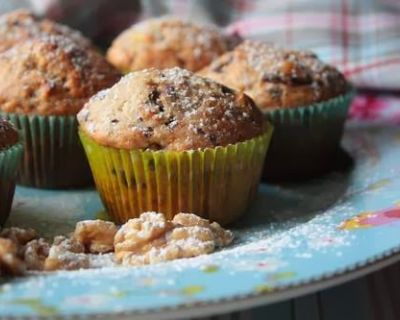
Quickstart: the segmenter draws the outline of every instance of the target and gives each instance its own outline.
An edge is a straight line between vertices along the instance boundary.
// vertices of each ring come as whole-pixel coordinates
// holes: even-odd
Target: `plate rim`
[[[263,305],[264,306],[329,288],[354,280],[400,261],[400,245],[399,245],[369,258],[331,272],[326,273],[287,285],[278,286],[267,292],[253,292],[245,294],[232,295],[217,299],[177,304],[173,306],[168,306],[156,308],[148,308],[140,310],[130,310],[106,313],[68,314],[61,314],[50,316],[5,316],[5,319],[15,320],[19,319],[23,320],[42,319],[94,319],[98,320],[114,318],[122,320],[127,320],[133,317],[138,320],[169,319],[182,319],[188,317],[204,317],[243,310]]]

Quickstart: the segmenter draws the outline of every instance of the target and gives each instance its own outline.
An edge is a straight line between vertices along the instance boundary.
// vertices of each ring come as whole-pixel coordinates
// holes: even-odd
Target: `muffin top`
[[[18,143],[19,139],[19,136],[17,131],[13,124],[12,125],[9,121],[0,118],[0,150],[3,150],[8,148]]]
[[[88,48],[92,46],[90,41],[83,36],[80,32],[73,30],[66,26],[55,23],[55,22],[37,17],[32,13],[26,10],[17,10],[10,13],[0,16],[0,52],[4,51],[12,47],[18,43],[45,35],[58,35],[67,37],[76,42],[82,47]]]
[[[342,94],[347,90],[348,85],[343,75],[335,68],[320,61],[316,55],[307,51],[301,51],[278,49],[269,46],[261,42],[246,40],[232,51],[221,56],[200,72],[200,74],[231,87],[245,92],[254,99],[260,109],[298,107],[317,102],[324,101]]]
[[[2,111],[15,113],[47,115],[74,115],[81,109],[89,97],[101,90],[111,86],[119,80],[120,74],[96,51],[83,48],[74,41],[68,38],[60,36],[44,36],[16,44],[9,50],[0,53],[0,105]]]
[[[157,68],[181,67],[192,71],[196,71],[206,66],[214,59],[223,53],[227,50],[227,41],[221,33],[216,28],[209,26],[202,26],[170,17],[163,17],[146,20],[133,26],[122,33],[113,42],[107,53],[107,57],[110,62],[119,69],[126,72],[139,70],[152,67]]]
[[[264,126],[261,112],[255,106],[252,100],[244,94],[238,93],[211,80],[193,74],[192,72],[175,67],[163,70],[147,69],[131,73],[125,76],[115,85],[111,88],[100,92],[90,99],[78,115],[78,119],[81,129],[96,142],[104,146],[127,149],[174,150],[178,151],[200,149],[231,144],[250,139],[261,134]]]

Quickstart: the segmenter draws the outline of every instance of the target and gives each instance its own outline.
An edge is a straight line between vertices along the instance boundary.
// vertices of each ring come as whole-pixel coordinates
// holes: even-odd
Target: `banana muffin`
[[[134,71],[152,67],[158,68],[181,67],[192,71],[196,71],[206,66],[214,59],[223,53],[227,50],[228,41],[216,27],[199,25],[171,17],[157,18],[149,19],[134,25],[119,35],[112,44],[107,53],[107,57],[110,62],[120,70],[124,72]]]
[[[55,35],[64,36],[74,41],[82,47],[87,48],[92,47],[91,42],[83,36],[80,32],[73,30],[66,26],[59,24],[47,19],[39,18],[29,11],[21,9],[0,16],[0,52],[4,51],[12,47],[16,44],[22,42],[35,38],[47,35]]]
[[[117,85],[92,97],[78,116],[80,128],[101,145],[117,148],[128,149],[173,150],[178,151],[211,148],[218,146],[224,146],[247,140],[262,134],[263,130],[263,121],[261,112],[256,108],[252,100],[244,94],[236,92],[213,81],[197,76],[186,70],[177,68],[162,70],[148,69],[126,75]]]
[[[343,75],[335,68],[322,62],[315,54],[309,51],[302,51],[278,49],[261,42],[246,40],[232,51],[225,54],[205,68],[200,74],[238,90],[246,92],[256,103],[261,110],[268,110],[272,108],[294,108],[331,99],[346,92],[348,85]]]
[[[98,189],[109,212],[118,223],[138,215],[144,211],[161,209],[170,217],[179,212],[193,212],[226,224],[242,214],[257,188],[261,168],[271,132],[271,127],[264,123],[262,115],[250,98],[215,82],[179,68],[161,70],[148,69],[131,73],[122,78],[115,86],[92,97],[78,115],[82,140],[85,147]],[[229,191],[225,186],[230,185]]]
[[[119,80],[119,74],[98,52],[80,46],[76,41],[60,36],[47,35],[17,43],[9,49],[0,53],[0,110],[2,115],[14,122],[21,131],[25,145],[25,154],[19,177],[19,183],[36,187],[51,188],[63,188],[87,185],[91,181],[89,169],[77,135],[76,114],[90,97],[102,89],[109,87]]]
[[[266,119],[272,122],[275,129],[264,171],[266,177],[275,180],[284,180],[303,179],[322,174],[331,168],[338,152],[345,119],[352,95],[352,91],[344,76],[335,68],[322,62],[314,53],[307,51],[300,51],[274,48],[262,42],[248,40],[237,46],[234,50],[223,55],[198,73],[237,90],[242,91],[252,97]]]
[[[9,215],[15,190],[16,177],[18,166],[22,156],[23,148],[20,142],[19,135],[14,125],[4,119],[0,119],[0,228],[3,226]]]

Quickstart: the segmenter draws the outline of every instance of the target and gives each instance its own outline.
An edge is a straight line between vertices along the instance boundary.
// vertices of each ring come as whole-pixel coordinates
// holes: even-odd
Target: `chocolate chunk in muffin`
[[[6,112],[28,114],[51,115],[73,115],[77,113],[91,96],[100,90],[112,86],[119,78],[119,73],[98,53],[80,46],[75,42],[68,38],[60,36],[44,36],[39,38],[33,38],[28,41],[18,43],[8,50],[0,53],[0,76],[2,80],[0,84],[0,109]]]
[[[247,140],[262,134],[263,130],[263,120],[260,112],[249,97],[208,79],[196,75],[189,71],[177,68],[163,70],[149,69],[128,74],[110,89],[103,91],[92,97],[78,115],[81,129],[99,144],[106,146],[125,149],[149,149],[178,150],[189,150],[228,145]]]
[[[247,40],[233,50],[221,56],[200,72],[200,74],[233,88],[243,91],[253,98],[259,108],[264,109],[298,107],[330,99],[346,92],[348,85],[343,75],[335,68],[322,62],[315,54],[308,51],[277,49],[265,43]]]

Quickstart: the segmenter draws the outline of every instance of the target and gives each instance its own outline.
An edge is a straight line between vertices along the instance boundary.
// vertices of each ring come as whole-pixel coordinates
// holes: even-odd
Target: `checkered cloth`
[[[192,19],[207,19],[225,25],[228,32],[236,32],[245,37],[255,38],[274,43],[280,46],[313,50],[324,60],[338,67],[352,82],[361,87],[396,90],[400,88],[400,0],[308,0],[296,1],[292,0],[268,1],[263,0],[203,1],[169,1],[169,10],[181,16],[186,16]]]

